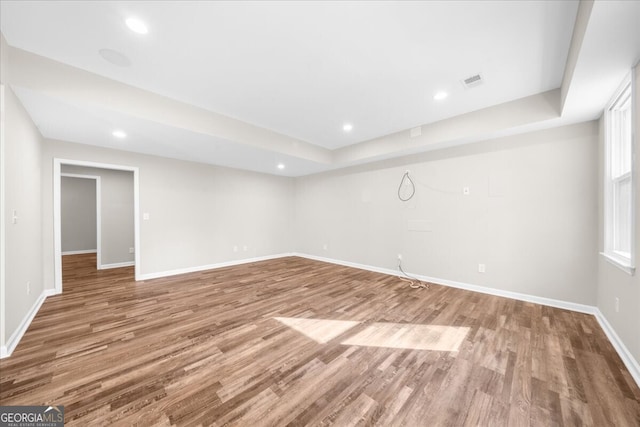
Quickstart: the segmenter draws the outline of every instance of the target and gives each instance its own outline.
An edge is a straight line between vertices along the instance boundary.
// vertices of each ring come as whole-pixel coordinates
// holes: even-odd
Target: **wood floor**
[[[434,285],[428,290],[414,290],[395,277],[293,257],[135,283],[132,268],[95,271],[95,255],[64,256],[64,294],[48,298],[12,356],[0,362],[0,405],[64,404],[67,425],[134,425],[343,426],[366,425],[395,426],[640,426],[640,391],[593,317],[589,315]]]

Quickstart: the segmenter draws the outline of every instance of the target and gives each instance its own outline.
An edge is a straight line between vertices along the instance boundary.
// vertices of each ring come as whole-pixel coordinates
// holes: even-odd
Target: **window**
[[[630,274],[634,274],[634,264],[635,244],[634,237],[634,191],[633,126],[634,110],[632,78],[630,74],[625,80],[612,99],[605,112],[605,189],[604,193],[605,213],[605,246],[603,255],[610,261]]]

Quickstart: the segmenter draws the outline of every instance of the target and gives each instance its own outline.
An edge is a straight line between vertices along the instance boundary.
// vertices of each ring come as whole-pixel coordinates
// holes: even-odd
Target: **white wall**
[[[62,252],[72,252],[96,250],[97,246],[96,201],[96,180],[90,179],[67,177],[62,177],[61,182],[61,240]]]
[[[5,291],[5,278],[6,274],[5,261],[5,213],[6,209],[5,204],[5,132],[6,127],[5,124],[6,119],[5,108],[5,81],[8,70],[8,54],[6,49],[4,49],[7,45],[3,35],[0,32],[0,348],[5,349],[6,338],[5,337],[5,306],[6,302]]]
[[[45,140],[42,167],[43,185],[44,266],[46,286],[53,289],[53,234],[52,171],[54,158],[70,159],[139,167],[140,213],[149,213],[149,221],[140,220],[141,274],[147,276],[175,270],[195,268],[212,264],[291,252],[293,246],[292,227],[292,212],[294,188],[292,179],[114,150],[60,141]]]
[[[43,292],[43,271],[42,228],[41,163],[42,141],[40,134],[17,98],[9,87],[5,87],[4,159],[5,201],[4,209],[5,227],[5,275],[4,296],[1,309],[4,314],[4,341],[0,345],[6,346],[34,307]],[[15,224],[12,219],[14,209],[18,218]]]
[[[109,265],[134,262],[134,254],[129,252],[130,248],[135,247],[134,222],[134,186],[133,173],[129,171],[111,170],[98,168],[69,165],[62,165],[61,170],[64,173],[99,176],[101,185],[101,265]],[[62,216],[64,222],[64,212]]]
[[[17,205],[20,218],[17,228],[7,222],[7,262],[5,298],[7,338],[32,307],[44,286],[53,290],[53,255],[52,166],[54,157],[139,167],[140,175],[140,214],[149,213],[151,219],[141,222],[142,274],[148,275],[242,259],[298,251],[304,253],[385,268],[395,268],[397,254],[402,252],[405,269],[416,274],[590,305],[597,304],[634,356],[640,360],[639,328],[640,288],[637,275],[630,277],[598,258],[598,175],[598,123],[590,122],[510,137],[296,179],[284,178],[46,139],[42,144],[38,133],[12,92],[7,91],[6,165],[3,176],[14,185],[7,185],[6,211]],[[402,175],[408,168],[416,182],[416,196],[409,202],[400,202],[395,194]],[[419,219],[430,231],[408,231],[408,223]],[[621,313],[613,312],[613,295],[620,297]],[[486,264],[486,274],[476,272],[479,262]],[[31,280],[31,295],[27,297],[24,283]],[[470,188],[470,196],[462,195],[464,185]]]
[[[635,93],[636,105],[635,138],[636,190],[636,214],[635,218],[636,228],[635,240],[636,244],[636,254],[635,259],[636,273],[632,276],[606,261],[603,257],[599,257],[598,264],[598,307],[637,362],[640,365],[640,198],[637,193],[640,188],[640,166],[638,156],[638,143],[640,136],[640,65],[635,68]],[[603,217],[604,219],[603,189],[604,145],[603,120],[601,120],[600,156],[599,163],[600,168],[599,179],[599,219],[599,250],[604,251]],[[615,311],[615,297],[619,298],[620,303],[619,312]]]
[[[395,270],[397,254],[402,254],[404,270],[415,274],[588,305],[596,304],[597,186],[597,156],[598,126],[596,121],[573,125],[413,156],[371,165],[301,178],[296,181],[296,250],[302,253]],[[417,187],[414,199],[402,203],[396,194],[404,170],[410,170]],[[420,221],[431,231],[409,231],[410,221]],[[486,264],[486,274],[478,273],[478,263]],[[470,196],[463,195],[464,186],[469,186]]]

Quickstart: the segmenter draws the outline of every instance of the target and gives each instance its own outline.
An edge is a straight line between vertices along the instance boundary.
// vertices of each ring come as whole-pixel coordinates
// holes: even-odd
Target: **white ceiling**
[[[98,1],[1,1],[1,30],[9,46],[124,84],[119,95],[139,99],[150,93],[170,98],[174,103],[155,117],[143,117],[127,107],[119,106],[83,87],[83,100],[77,97],[71,84],[63,90],[13,74],[9,82],[45,137],[292,176],[303,175],[342,166],[330,159],[340,152],[395,133],[560,88],[579,3],[575,1],[278,2]],[[598,46],[598,32],[606,32],[621,13],[630,22],[613,37],[627,38],[640,14],[637,2],[604,2],[618,5],[614,14],[606,4],[594,6],[592,14],[603,17],[583,43],[594,58],[577,62],[581,87],[591,87],[597,77],[585,70],[609,48]],[[244,126],[252,137],[242,138],[219,125],[207,130],[163,118],[187,106],[198,107],[218,123],[221,117],[235,118],[233,126]],[[562,114],[574,121],[590,119],[602,105],[600,98],[589,111],[582,111],[578,102]],[[98,52],[106,47],[128,57],[130,66],[118,66],[104,60]],[[620,66],[637,58],[639,38],[630,42],[614,67],[618,75]],[[146,21],[150,32],[144,36],[131,32],[123,22],[130,15]],[[459,80],[480,72],[486,82],[475,89],[465,89]],[[129,135],[125,141],[114,140],[109,133],[115,127],[125,129]],[[433,95],[443,89],[450,94],[444,101],[434,101]],[[353,123],[353,131],[347,134],[341,128],[345,122]],[[288,166],[282,173],[273,167],[281,161]],[[400,149],[381,157],[387,158],[407,152]],[[51,60],[41,67],[56,67]]]

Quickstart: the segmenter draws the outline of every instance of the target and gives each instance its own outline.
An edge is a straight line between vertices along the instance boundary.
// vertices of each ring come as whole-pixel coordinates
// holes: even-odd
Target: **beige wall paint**
[[[640,66],[635,67],[635,94],[636,106],[635,129],[636,205],[635,219],[636,227],[635,234],[636,250],[635,259],[636,273],[632,276],[613,265],[600,256],[598,262],[598,307],[638,363],[640,364],[640,211],[640,199],[636,193],[640,187],[640,178],[638,158],[638,139],[640,135],[640,110],[638,103],[640,99]],[[599,250],[603,251],[604,247],[603,221],[604,217],[603,191],[604,143],[603,120],[601,120],[601,128],[599,150],[599,202]],[[620,304],[619,312],[615,311],[615,297],[619,298]]]
[[[134,262],[134,254],[129,252],[129,248],[135,247],[134,222],[134,185],[133,172],[69,165],[62,165],[61,169],[62,173],[70,173],[84,175],[93,175],[101,177],[101,265],[125,263]]]
[[[589,305],[596,304],[597,184],[597,121],[579,124],[398,159],[393,161],[301,178],[296,181],[296,204],[295,208],[297,247],[298,252],[395,270],[397,254],[402,254],[405,271],[437,278]],[[416,195],[408,202],[401,202],[396,193],[404,171],[409,169],[416,184]],[[409,224],[417,224],[431,231],[409,231]],[[486,264],[486,274],[478,273],[478,263]],[[464,186],[469,187],[470,195],[463,195]]]
[[[91,179],[68,177],[62,177],[61,182],[61,240],[62,252],[69,252],[95,250],[97,249],[96,200],[97,182],[95,179]]]
[[[597,137],[593,122],[488,141],[295,180],[57,141],[42,142],[39,133],[9,87],[4,88],[6,116],[3,179],[6,184],[6,202],[3,208],[7,252],[2,254],[6,279],[1,302],[0,346],[5,344],[45,288],[53,289],[52,158],[57,157],[140,167],[141,213],[150,212],[150,221],[141,221],[142,274],[152,273],[297,250],[306,253],[387,268],[395,268],[397,254],[402,252],[406,269],[415,273],[574,302],[597,305],[636,360],[640,362],[640,278],[630,276],[598,257],[594,248],[602,248],[602,177],[593,172],[602,164],[602,139]],[[417,181],[417,196],[407,204],[397,201],[396,188],[406,168]],[[0,79],[6,83],[9,72],[6,41],[1,37]],[[354,161],[361,154],[357,146],[333,154],[338,161]],[[555,99],[537,112],[548,118],[558,114]],[[430,231],[408,231],[408,222],[420,220]],[[636,209],[636,242],[640,242],[640,209]],[[327,153],[298,153],[294,155],[327,158]],[[11,224],[11,209],[18,210],[19,224]],[[486,263],[487,273],[477,274],[477,262]],[[469,186],[471,194],[462,198],[461,187]],[[614,310],[614,297],[620,298],[620,313]],[[638,95],[640,70],[636,70],[636,100]],[[194,120],[185,110],[180,120]],[[636,135],[640,134],[640,116],[636,119]],[[26,281],[31,282],[31,294],[26,294]],[[149,114],[147,107],[145,103],[138,112]],[[640,174],[636,175],[636,188],[640,188]],[[640,249],[636,255],[636,265],[640,266]],[[283,145],[286,152],[297,144]],[[260,140],[253,134],[246,134],[255,142]],[[567,87],[563,87],[561,98],[565,99]]]
[[[637,359],[636,337],[638,289],[637,276],[630,278],[597,258],[598,178],[593,172],[598,166],[598,123],[589,122],[514,136],[296,179],[284,178],[58,141],[44,141],[42,160],[42,214],[45,252],[43,262],[46,288],[53,286],[53,239],[52,166],[54,157],[139,167],[140,173],[140,213],[149,212],[150,221],[141,221],[142,275],[295,251],[385,268],[395,268],[397,253],[402,253],[405,270],[418,274],[589,305],[597,304]],[[396,193],[401,176],[408,168],[416,182],[416,196],[408,203],[399,202]],[[621,315],[611,314],[610,294],[620,294]],[[12,111],[23,117],[11,120],[17,124],[28,118],[11,93]],[[409,221],[423,221],[429,231],[408,231]],[[15,325],[24,318],[27,308],[8,315]],[[6,297],[8,301],[20,300],[20,287],[13,287]],[[31,128],[31,138],[38,139],[36,128],[25,124],[23,131]],[[487,273],[477,273],[478,262],[486,263]],[[462,196],[462,187],[469,186],[470,196]]]
[[[6,345],[35,304],[44,290],[43,281],[42,218],[41,179],[40,167],[41,163],[42,141],[39,132],[17,98],[9,87],[5,87],[5,129],[4,166],[3,171],[5,182],[5,243],[6,247],[5,260],[5,284],[3,304],[5,339],[0,345]],[[12,218],[14,209],[18,217],[17,223],[13,223]],[[29,294],[26,290],[29,282]]]
[[[47,288],[53,288],[53,222],[52,179],[54,158],[95,162],[135,167],[139,167],[140,203],[140,214],[149,213],[149,220],[140,220],[141,275],[198,267],[212,264],[290,252],[293,246],[292,227],[292,211],[294,192],[293,179],[113,150],[60,141],[46,140],[42,165],[43,183],[43,223],[45,240],[44,268]]]

